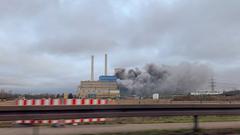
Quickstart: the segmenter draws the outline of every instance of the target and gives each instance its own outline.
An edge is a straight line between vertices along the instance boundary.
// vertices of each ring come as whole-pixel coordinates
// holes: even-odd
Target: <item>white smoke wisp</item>
[[[150,97],[153,93],[168,94],[185,94],[194,91],[198,89],[206,88],[208,81],[212,74],[212,70],[208,66],[204,64],[192,63],[180,63],[180,64],[173,66],[162,65],[150,64],[145,65],[142,69],[137,68],[133,69],[127,69],[129,70],[123,69],[119,70],[115,73],[118,78],[117,82],[119,86],[128,90],[128,95],[136,95],[144,97]]]

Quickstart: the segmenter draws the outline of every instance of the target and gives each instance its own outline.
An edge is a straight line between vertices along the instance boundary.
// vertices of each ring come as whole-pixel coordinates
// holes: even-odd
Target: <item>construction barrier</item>
[[[81,119],[65,120],[19,120],[14,123],[19,124],[55,124],[59,123],[68,124],[78,124],[85,123],[104,122],[106,121],[106,118],[84,118],[86,119]]]
[[[108,104],[108,100],[106,99],[20,99],[16,101],[16,105],[19,106],[49,106],[66,105],[101,105]]]
[[[19,106],[50,106],[67,105],[103,105],[108,104],[108,100],[106,99],[18,99],[20,100],[16,100],[16,105]],[[55,124],[59,123],[68,124],[73,124],[86,123],[103,122],[107,120],[104,118],[88,118],[86,119],[81,119],[63,120],[19,120],[14,123],[19,124]]]

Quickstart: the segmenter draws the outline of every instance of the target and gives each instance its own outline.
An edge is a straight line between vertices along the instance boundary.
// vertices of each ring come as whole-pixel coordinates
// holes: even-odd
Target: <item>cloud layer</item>
[[[85,80],[89,79],[89,70],[90,64],[89,57],[93,54],[97,56],[96,71],[98,75],[102,74],[103,68],[103,54],[108,53],[110,57],[110,69],[112,70],[116,67],[121,67],[125,68],[138,66],[141,67],[148,63],[166,64],[175,65],[184,61],[207,64],[215,70],[215,76],[223,78],[223,74],[228,76],[227,81],[240,81],[238,74],[231,74],[239,69],[240,31],[240,17],[239,0],[197,0],[193,1],[185,0],[164,0],[160,1],[154,0],[105,0],[101,1],[95,0],[71,0],[39,1],[35,0],[29,1],[9,0],[0,2],[0,88],[23,89],[35,89],[39,91],[52,89],[64,91],[67,90],[75,90],[80,80]]]

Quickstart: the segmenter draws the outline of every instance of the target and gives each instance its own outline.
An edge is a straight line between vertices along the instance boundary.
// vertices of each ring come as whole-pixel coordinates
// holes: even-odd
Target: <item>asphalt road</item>
[[[131,124],[111,125],[88,125],[74,126],[70,126],[62,128],[41,127],[37,128],[29,127],[24,127],[4,128],[0,128],[0,135],[74,135],[87,134],[106,133],[127,132],[150,130],[157,129],[162,130],[187,129],[192,128],[192,123],[163,123],[159,124]],[[240,128],[240,122],[210,122],[206,123],[200,123],[200,128],[207,129],[213,129],[234,128]]]

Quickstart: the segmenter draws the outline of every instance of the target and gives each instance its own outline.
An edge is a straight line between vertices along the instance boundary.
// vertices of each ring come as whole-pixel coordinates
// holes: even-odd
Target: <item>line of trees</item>
[[[12,93],[11,91],[7,91],[1,90],[0,93],[0,99],[1,101],[6,100],[13,100],[18,98],[33,99],[52,98],[64,98],[64,93],[58,94],[60,93],[56,94],[51,94],[47,93],[39,94],[26,94]],[[66,97],[70,99],[74,98],[78,97],[77,96],[71,93],[69,93]]]

